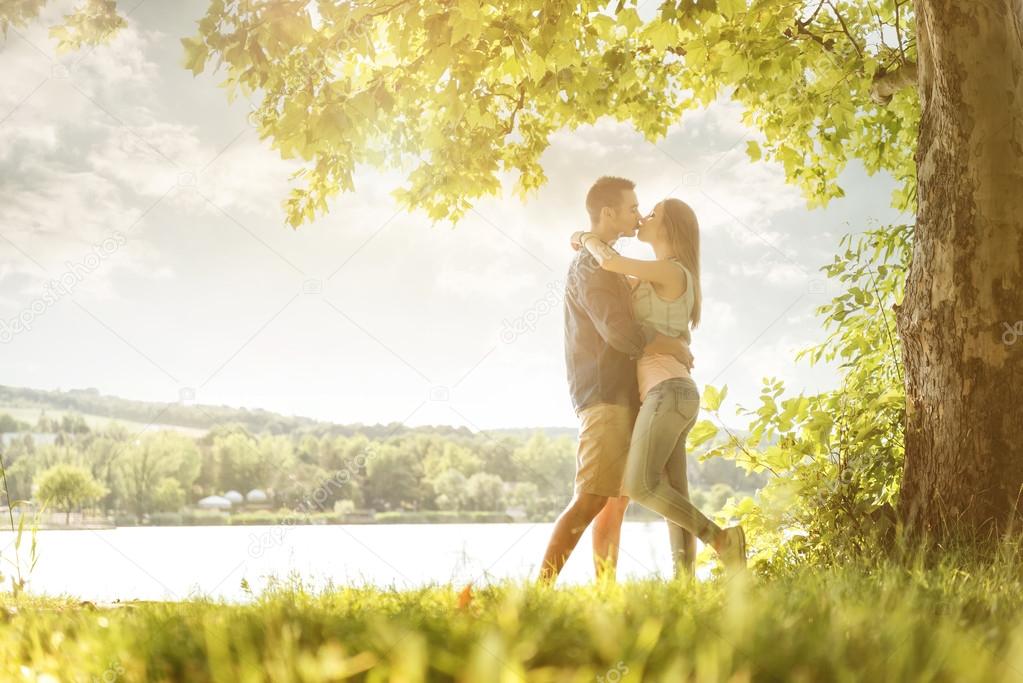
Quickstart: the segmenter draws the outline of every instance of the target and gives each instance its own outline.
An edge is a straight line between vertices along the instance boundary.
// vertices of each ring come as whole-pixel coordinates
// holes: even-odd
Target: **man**
[[[573,405],[580,419],[580,428],[574,497],[556,522],[540,571],[540,582],[553,583],[586,528],[594,519],[593,549],[598,578],[614,578],[622,520],[629,500],[621,494],[629,443],[639,404],[635,361],[646,352],[672,354],[691,367],[692,357],[683,341],[659,335],[638,325],[633,317],[629,287],[624,276],[602,270],[587,249],[581,249],[571,265],[565,291],[565,347],[567,371]],[[605,176],[597,180],[585,197],[592,232],[610,245],[620,236],[633,236],[641,220],[634,182],[622,178]]]

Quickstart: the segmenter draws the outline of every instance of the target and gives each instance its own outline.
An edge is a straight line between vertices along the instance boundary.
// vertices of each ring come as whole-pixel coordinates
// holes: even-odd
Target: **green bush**
[[[296,524],[306,523],[306,515],[295,513],[268,511],[255,511],[251,512],[246,512],[232,513],[229,517],[229,525],[274,525],[283,523]]]
[[[222,512],[214,510],[189,510],[181,513],[181,521],[182,525],[201,526],[224,525],[229,524],[229,516]]]
[[[147,524],[153,526],[179,526],[183,524],[183,514],[174,512],[155,512],[148,516]]]
[[[754,563],[777,570],[799,563],[839,564],[884,550],[893,540],[893,508],[899,488],[904,460],[905,393],[902,379],[900,342],[894,332],[893,308],[902,298],[911,249],[912,227],[891,226],[843,238],[844,252],[822,269],[841,292],[816,310],[828,335],[824,341],[798,354],[812,363],[835,362],[843,374],[840,388],[816,395],[786,396],[782,381],[765,378],[758,407],[739,411],[751,420],[746,433],[740,435],[719,426],[731,421],[718,413],[727,388],[704,387],[703,408],[717,418],[696,423],[687,443],[693,449],[717,436],[725,436],[702,458],[726,458],[754,473],[771,475],[756,495],[739,498],[717,515],[722,525],[739,519],[749,533]]]
[[[126,527],[139,525],[137,518],[134,514],[126,513],[116,513],[114,516],[114,524],[119,527]]]

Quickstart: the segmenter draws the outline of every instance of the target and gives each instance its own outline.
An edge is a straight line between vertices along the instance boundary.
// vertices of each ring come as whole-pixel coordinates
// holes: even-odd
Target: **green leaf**
[[[687,438],[687,448],[692,450],[697,448],[711,439],[715,437],[718,433],[718,429],[711,421],[704,420],[697,423],[690,431]]]
[[[747,142],[747,153],[751,160],[755,162],[762,158],[762,153],[759,144],[755,141],[751,140]]]
[[[208,50],[205,43],[193,38],[183,38],[181,41],[185,51],[183,62],[183,66],[191,71],[193,75],[197,75],[202,72],[208,55]]]
[[[545,60],[537,52],[529,52],[527,59],[527,66],[530,76],[534,83],[539,83],[547,72],[547,65]]]
[[[673,46],[678,40],[677,32],[675,25],[667,22],[658,22],[650,24],[645,32],[645,37],[658,52],[664,52],[668,46]]]
[[[614,37],[615,22],[613,18],[603,14],[599,14],[592,19],[591,24],[596,30],[599,37],[603,40],[610,41]]]
[[[624,26],[627,32],[631,33],[640,27],[643,23],[637,11],[632,8],[628,8],[617,14],[616,18],[618,24]]]
[[[730,19],[740,12],[745,12],[747,8],[746,1],[744,0],[717,0],[717,6],[719,11],[726,19]]]
[[[702,407],[707,411],[715,412],[719,410],[722,402],[727,394],[727,385],[723,386],[720,390],[710,385],[706,385],[704,389],[703,396]]]
[[[749,68],[749,64],[747,58],[743,55],[738,53],[734,53],[726,56],[722,63],[722,69],[727,79],[731,82],[736,82],[742,79],[747,75]]]

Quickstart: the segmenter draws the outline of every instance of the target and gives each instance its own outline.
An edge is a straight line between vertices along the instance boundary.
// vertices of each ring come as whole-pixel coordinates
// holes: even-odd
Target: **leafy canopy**
[[[726,92],[745,107],[745,121],[763,132],[765,144],[750,143],[750,158],[776,159],[813,204],[843,194],[835,179],[850,158],[860,158],[870,173],[885,168],[902,182],[894,202],[900,208],[909,207],[916,184],[913,157],[919,111],[914,88],[899,89],[886,105],[876,102],[875,85],[915,59],[910,10],[905,0],[870,2],[775,0],[667,0],[649,22],[642,19],[634,1],[561,3],[550,0],[464,0],[313,2],[303,0],[266,3],[213,0],[196,36],[184,39],[185,63],[194,73],[223,68],[229,97],[258,95],[254,116],[261,132],[284,157],[306,162],[295,176],[305,184],[294,189],[286,202],[288,221],[296,227],[328,209],[327,199],[340,190],[354,190],[354,171],[362,164],[401,171],[407,183],[395,193],[406,208],[424,208],[433,219],[460,219],[478,197],[499,192],[502,173],[514,174],[516,191],[522,196],[546,182],[540,159],[555,131],[591,124],[604,115],[630,122],[653,142],[690,109],[708,104]]]
[[[242,94],[258,101],[252,115],[261,133],[283,157],[304,162],[293,178],[300,182],[284,203],[288,221],[294,228],[328,210],[327,200],[338,192],[355,190],[355,171],[361,164],[399,171],[406,181],[395,195],[406,208],[424,208],[433,219],[459,220],[478,198],[499,192],[502,173],[513,174],[516,193],[524,196],[547,181],[539,160],[555,131],[591,124],[604,115],[629,122],[654,142],[689,109],[705,106],[725,93],[744,107],[744,121],[763,132],[763,143],[748,143],[750,159],[775,159],[813,205],[843,194],[835,179],[851,158],[861,159],[868,171],[889,170],[901,183],[892,202],[900,209],[911,208],[915,193],[914,147],[920,109],[911,76],[915,62],[912,4],[907,0],[665,0],[648,21],[641,17],[636,0],[559,2],[552,0],[272,0],[212,0],[195,36],[182,39],[185,66],[196,74],[223,69],[228,99]],[[112,0],[86,0],[50,31],[64,50],[106,41],[126,24]],[[39,14],[46,0],[17,0],[0,7],[0,29],[23,25]]]

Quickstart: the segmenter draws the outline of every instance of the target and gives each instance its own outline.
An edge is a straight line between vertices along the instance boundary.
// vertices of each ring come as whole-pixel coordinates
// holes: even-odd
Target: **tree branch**
[[[821,0],[817,7],[811,16],[805,21],[797,20],[797,24],[804,27],[811,25],[816,18],[818,14],[825,4],[826,0]]]
[[[870,94],[873,101],[881,106],[889,104],[895,93],[904,88],[916,84],[917,78],[917,65],[913,62],[906,62],[895,70],[890,72],[880,71],[874,76]]]
[[[825,39],[807,29],[805,24],[801,22],[797,22],[796,27],[796,35],[804,35],[817,42],[828,51],[832,51],[834,44],[834,40],[829,38]],[[791,29],[786,29],[785,34],[787,37],[794,38],[797,36],[792,35]]]
[[[834,12],[840,23],[844,32],[854,47],[861,58],[863,57],[863,52],[859,45],[850,33],[846,24],[843,18],[837,9],[831,1],[827,0],[827,3]]]
[[[901,54],[904,61],[906,60],[905,50],[904,48],[900,24],[900,14],[901,4],[899,0],[895,0],[895,29],[897,37],[898,45]]]
[[[504,134],[509,135],[514,131],[517,115],[522,109],[525,103],[525,97],[526,91],[524,85],[520,85],[520,95],[516,104],[511,114],[511,116]]]

